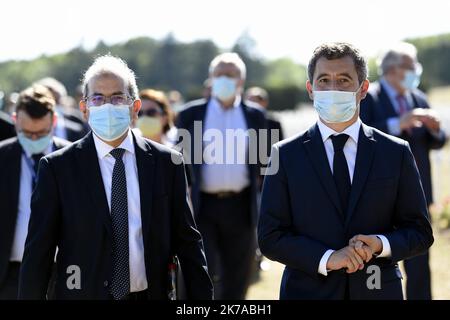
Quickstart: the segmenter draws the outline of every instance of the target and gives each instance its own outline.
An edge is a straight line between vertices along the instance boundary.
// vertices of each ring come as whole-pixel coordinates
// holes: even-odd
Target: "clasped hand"
[[[336,270],[345,269],[348,274],[353,273],[364,268],[364,264],[369,262],[373,258],[375,254],[379,254],[383,248],[382,241],[375,235],[357,235],[349,240],[349,245],[339,250],[333,252],[330,256],[327,263],[327,270],[331,271]]]

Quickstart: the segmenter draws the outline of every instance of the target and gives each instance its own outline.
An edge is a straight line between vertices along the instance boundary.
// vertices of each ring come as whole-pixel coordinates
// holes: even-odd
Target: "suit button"
[[[103,284],[105,286],[103,287],[108,287],[109,283],[109,282],[105,280]]]

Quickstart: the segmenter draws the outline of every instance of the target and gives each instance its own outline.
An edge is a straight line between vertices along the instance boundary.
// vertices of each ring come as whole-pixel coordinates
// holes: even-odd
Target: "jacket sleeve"
[[[40,161],[37,184],[32,196],[31,203],[31,213],[28,231],[20,273],[19,288],[19,299],[45,299],[50,278],[57,244],[57,237],[59,221],[59,203],[57,187],[55,176],[51,166],[47,159],[43,157]]]
[[[270,259],[274,260],[307,273],[314,277],[319,276],[318,270],[320,261],[323,255],[329,248],[320,242],[304,235],[296,234],[292,231],[292,210],[290,206],[289,191],[286,177],[288,173],[284,170],[280,153],[277,144],[272,149],[270,166],[268,170],[273,170],[277,167],[276,162],[278,162],[278,169],[274,175],[266,175],[263,187],[261,203],[261,212],[258,227],[258,239],[261,252]]]
[[[424,253],[432,244],[434,240],[431,225],[428,216],[428,211],[424,193],[420,179],[418,170],[408,143],[405,142],[399,185],[399,187],[393,220],[395,230],[385,235],[390,243],[392,255],[392,260],[396,262],[408,258]]]
[[[213,290],[211,281],[209,277],[202,239],[200,233],[197,229],[192,213],[187,193],[187,185],[185,172],[183,163],[175,166],[175,171],[173,185],[172,233],[172,241],[174,245],[173,251],[178,257],[185,281],[187,294],[187,299],[194,299],[209,300],[213,298]]]

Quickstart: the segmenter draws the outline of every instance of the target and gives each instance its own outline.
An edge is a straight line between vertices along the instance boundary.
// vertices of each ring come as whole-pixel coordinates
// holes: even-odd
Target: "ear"
[[[313,90],[311,82],[308,79],[306,82],[306,89],[308,92],[310,99],[313,100]]]
[[[13,112],[11,116],[11,118],[15,125],[17,122],[17,113],[15,112]]]
[[[58,118],[58,116],[56,112],[53,114],[52,124],[52,128],[55,128],[57,124]]]
[[[137,120],[138,116],[138,112],[140,111],[142,104],[141,100],[140,99],[136,99],[133,103],[132,110],[132,118],[133,120]]]
[[[360,96],[360,100],[362,100],[366,97],[369,87],[370,83],[369,80],[365,79],[361,87]]]
[[[88,109],[85,101],[84,100],[80,100],[79,104],[79,108],[82,113],[85,120],[87,121],[88,119]]]

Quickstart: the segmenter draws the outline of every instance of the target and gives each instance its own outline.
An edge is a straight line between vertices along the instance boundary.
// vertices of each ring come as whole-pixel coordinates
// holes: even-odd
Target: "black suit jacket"
[[[207,100],[201,99],[190,103],[178,114],[176,125],[178,129],[184,129],[189,131],[191,140],[188,142],[191,149],[183,150],[184,156],[190,159],[189,169],[192,181],[192,199],[194,210],[194,214],[197,215],[200,207],[200,185],[202,165],[194,162],[194,153],[192,148],[197,144],[201,149],[201,154],[203,154],[203,131],[196,135],[194,132],[194,121],[202,121],[202,127],[204,130],[204,123],[208,104]],[[256,225],[258,215],[257,200],[257,195],[261,188],[260,172],[261,164],[258,158],[258,163],[254,164],[248,164],[249,172],[249,176],[251,184],[251,217],[248,218],[251,224]],[[257,130],[258,140],[259,142],[259,129],[267,129],[267,122],[263,112],[242,102],[240,106],[242,108],[248,129],[252,129]]]
[[[66,111],[64,114],[64,121],[67,138],[67,140],[71,141],[72,142],[76,141],[82,138],[88,133],[89,129],[89,125],[74,113],[70,113]]]
[[[260,220],[258,230],[259,245],[263,254],[286,265],[282,280],[280,298],[285,299],[344,299],[345,286],[348,280],[350,299],[402,299],[401,274],[395,262],[424,252],[433,242],[432,230],[427,215],[427,207],[417,168],[407,142],[387,135],[363,124],[360,131],[356,160],[348,211],[344,213],[339,204],[339,199],[319,129],[316,124],[304,133],[276,144],[272,151],[272,165],[275,160],[275,154],[279,154],[279,168],[276,174],[266,176],[263,188]],[[328,249],[338,250],[348,245],[349,239],[358,234],[384,234],[391,245],[392,257],[372,260],[368,265],[377,264],[381,269],[381,290],[368,290],[366,283],[369,276],[365,269],[349,275],[342,271],[332,271],[325,277],[318,273],[319,262]]]
[[[17,219],[19,200],[20,185],[21,165],[21,159],[23,150],[16,137],[0,142],[0,204],[1,208],[0,213],[0,287],[5,279],[7,271],[13,242]],[[53,141],[55,151],[69,145],[68,141],[55,137],[54,136]]]
[[[2,111],[0,111],[0,141],[13,137],[16,135],[15,128],[8,115]]]
[[[48,278],[56,246],[58,246],[57,265],[57,276],[55,290],[55,299],[109,299],[112,259],[112,225],[92,133],[89,133],[86,137],[68,147],[49,155],[41,160],[36,189],[33,194],[31,206],[32,211],[20,278],[19,299],[43,299],[45,294],[45,284]],[[150,299],[167,299],[168,285],[168,264],[171,260],[172,255],[177,255],[185,278],[187,297],[193,299],[212,299],[212,286],[208,275],[201,236],[196,228],[186,195],[186,179],[181,155],[170,149],[140,137],[134,136],[140,195],[144,254]],[[81,271],[81,289],[68,289],[66,282],[69,276],[66,269],[72,265],[78,266]],[[180,160],[177,165],[171,159]]]
[[[443,147],[447,138],[443,130],[440,131],[438,135],[431,134],[427,127],[414,128],[411,135],[404,132],[399,137],[409,142],[412,152],[414,156],[421,176],[422,182],[428,205],[433,202],[432,192],[431,169],[429,155],[430,149],[438,149]],[[399,116],[391,102],[383,86],[378,83],[371,84],[369,92],[365,99],[361,101],[360,114],[362,121],[388,134],[387,119]],[[417,89],[411,92],[414,104],[412,108],[430,108],[424,93]]]

